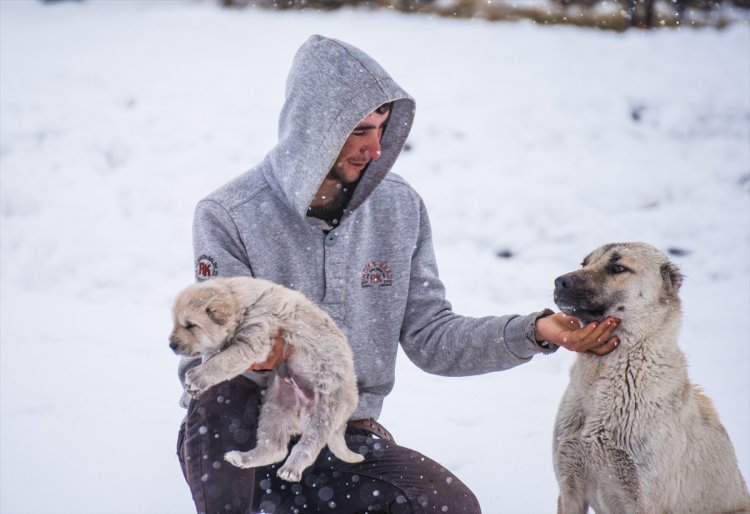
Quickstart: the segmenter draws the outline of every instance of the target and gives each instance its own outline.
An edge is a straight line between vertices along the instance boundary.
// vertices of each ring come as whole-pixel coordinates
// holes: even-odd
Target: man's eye
[[[362,136],[366,134],[366,131],[364,130],[353,130],[351,134],[355,136]]]

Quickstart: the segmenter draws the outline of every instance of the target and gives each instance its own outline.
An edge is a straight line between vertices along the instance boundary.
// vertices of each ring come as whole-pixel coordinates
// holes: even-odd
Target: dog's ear
[[[664,287],[667,292],[672,295],[676,294],[680,288],[683,280],[683,276],[677,266],[670,262],[667,262],[661,265],[660,271]]]
[[[227,323],[232,319],[234,311],[234,303],[222,295],[216,295],[210,299],[205,309],[206,313],[213,322],[219,325],[223,325]]]

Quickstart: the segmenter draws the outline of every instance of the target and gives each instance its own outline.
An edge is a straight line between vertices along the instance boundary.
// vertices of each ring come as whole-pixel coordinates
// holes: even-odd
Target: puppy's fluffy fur
[[[281,332],[286,348],[292,348],[291,356],[273,371],[259,416],[256,447],[248,452],[230,451],[224,456],[227,461],[239,467],[257,467],[279,462],[287,456],[288,443],[292,436],[301,435],[282,467],[277,471],[278,476],[289,481],[299,481],[303,470],[312,464],[325,444],[341,460],[352,463],[362,461],[363,457],[347,448],[344,438],[345,425],[357,406],[358,397],[352,352],[345,337],[326,313],[301,294],[265,280],[246,277],[214,279],[189,286],[178,295],[173,306],[174,327],[170,337],[170,345],[176,353],[186,356],[203,356],[203,363],[187,372],[185,382],[192,395],[199,395],[214,385],[237,376],[248,369],[251,364],[264,362],[268,358],[276,335]]]
[[[682,316],[678,293],[682,280],[680,272],[663,253],[645,243],[621,243],[602,246],[584,259],[582,268],[555,280],[555,301],[561,310],[586,322],[614,316],[622,320],[617,332],[622,342],[615,351],[602,357],[580,353],[571,371],[570,383],[562,398],[555,426],[554,449],[554,466],[560,489],[557,512],[584,514],[590,505],[597,513],[725,513],[750,512],[750,498],[739,470],[732,445],[709,399],[688,380],[685,357],[676,344]]]

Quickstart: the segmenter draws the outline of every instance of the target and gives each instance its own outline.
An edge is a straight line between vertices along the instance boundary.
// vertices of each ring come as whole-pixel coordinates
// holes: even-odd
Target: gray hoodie
[[[384,399],[394,386],[397,349],[399,342],[410,359],[426,372],[448,376],[473,375],[507,369],[528,361],[536,353],[553,351],[535,343],[534,322],[542,313],[520,316],[469,318],[453,313],[436,267],[429,219],[422,199],[403,179],[390,171],[403,147],[414,120],[415,102],[372,58],[347,43],[314,35],[298,50],[286,83],[286,100],[280,116],[278,142],[261,163],[199,202],[194,217],[194,246],[197,280],[218,276],[250,275],[268,279],[306,294],[329,313],[348,338],[354,354],[359,390],[359,405],[352,419],[379,417]],[[353,128],[380,105],[393,101],[390,118],[381,141],[382,157],[369,163],[338,226],[332,228],[320,219],[306,216],[309,205]],[[183,361],[180,374],[193,363]]]

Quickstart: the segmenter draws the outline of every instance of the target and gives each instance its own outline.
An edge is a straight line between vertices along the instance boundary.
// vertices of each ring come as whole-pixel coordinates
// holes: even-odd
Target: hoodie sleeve
[[[251,265],[247,259],[247,252],[238,232],[236,225],[229,212],[220,204],[210,199],[200,201],[195,210],[193,226],[193,243],[196,278],[199,282],[217,276],[229,277],[236,276],[253,276]]]
[[[194,214],[193,231],[193,242],[195,261],[195,275],[197,281],[207,280],[215,276],[252,276],[252,270],[247,260],[246,253],[235,224],[227,210],[217,202],[210,200],[202,200],[197,206]],[[183,387],[183,392],[180,402],[181,406],[187,408],[190,398],[185,389],[185,375],[189,369],[201,363],[201,357],[194,358],[182,357],[178,366],[178,377]]]
[[[408,304],[401,333],[401,343],[406,354],[417,366],[430,373],[448,376],[462,376],[479,374],[507,369],[526,362],[536,353],[551,353],[557,349],[554,345],[547,348],[541,346],[535,341],[534,328],[536,320],[551,313],[547,310],[522,316],[518,315],[492,316],[477,318],[456,315],[445,297],[445,287],[439,278],[433,249],[431,229],[425,206],[420,201],[420,221],[419,236],[412,261]]]

